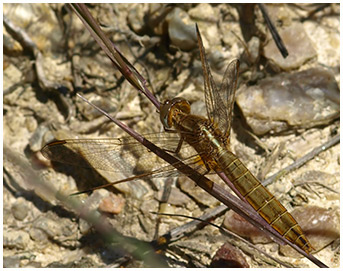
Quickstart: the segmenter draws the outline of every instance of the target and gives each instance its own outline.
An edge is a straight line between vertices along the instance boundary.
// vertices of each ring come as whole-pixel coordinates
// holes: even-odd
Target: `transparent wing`
[[[217,100],[214,102],[219,105],[215,107],[222,106],[220,105],[224,104],[224,110],[220,110],[220,112],[225,112],[223,116],[220,119],[219,127],[223,134],[228,138],[229,138],[230,133],[233,110],[234,103],[235,99],[235,94],[237,86],[238,73],[239,69],[239,59],[235,59],[230,62],[224,74],[220,89],[218,93],[222,102],[217,103]]]
[[[126,137],[122,138],[88,139],[70,139],[55,141],[46,145],[41,151],[44,156],[50,160],[86,168],[93,168],[113,172],[132,173],[137,174],[151,170],[157,167],[164,170],[157,171],[153,174],[163,175],[163,171],[165,176],[174,175],[175,168],[151,152],[141,144],[131,137]],[[144,135],[145,138],[153,142],[162,149],[173,151],[177,148],[180,138],[175,134],[162,133],[164,134],[152,134]],[[193,168],[199,171],[206,172],[202,169],[204,167],[199,156],[191,146],[184,142],[181,151],[178,155],[182,160]]]
[[[209,120],[216,124],[223,134],[229,137],[231,125],[232,112],[233,108],[235,92],[237,84],[238,71],[239,65],[239,61],[236,59],[231,62],[228,66],[225,72],[221,86],[219,91],[218,91],[212,76],[206,56],[205,51],[200,33],[198,27],[196,27],[197,31],[197,35],[199,48],[203,71],[204,81],[205,101],[206,103],[207,113]]]
[[[208,118],[211,122],[218,123],[220,119],[217,117],[221,114],[220,113],[216,113],[217,110],[215,100],[215,96],[217,92],[217,89],[210,70],[208,62],[206,56],[200,32],[197,25],[196,25],[198,44],[200,52],[200,56],[202,65],[204,81],[204,85],[205,99],[206,106]],[[219,109],[223,109],[224,105],[220,106],[219,105]]]

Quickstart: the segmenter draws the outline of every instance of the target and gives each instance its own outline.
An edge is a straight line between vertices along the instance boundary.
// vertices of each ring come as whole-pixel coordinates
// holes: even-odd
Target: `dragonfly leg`
[[[170,133],[178,133],[178,131],[177,130],[164,127],[164,131]]]
[[[201,159],[201,160],[205,166],[205,168],[203,167],[200,168],[204,171],[202,172],[198,172],[201,174],[199,178],[199,180],[204,176],[208,174],[211,170],[211,169],[208,164]],[[205,169],[206,167],[206,171]]]
[[[206,170],[206,171],[200,173],[203,175],[203,176],[208,174],[212,169],[212,168],[207,160],[200,154],[199,160],[200,159],[199,163],[201,163],[205,166]],[[205,170],[204,167],[203,168],[202,166],[203,170]]]
[[[206,171],[201,175],[207,175],[211,170],[211,169],[207,162],[204,162],[204,164],[206,168]]]
[[[182,146],[183,140],[184,142],[184,137],[181,136],[180,141],[179,139],[178,145],[175,150],[162,149],[165,151],[176,154],[179,153]]]

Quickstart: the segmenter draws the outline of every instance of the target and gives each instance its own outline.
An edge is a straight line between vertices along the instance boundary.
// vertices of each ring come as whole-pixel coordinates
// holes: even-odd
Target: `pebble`
[[[23,198],[19,198],[12,206],[11,208],[13,216],[18,220],[23,220],[27,217],[29,210],[29,208],[27,204]]]
[[[104,212],[114,214],[119,214],[122,210],[125,204],[125,200],[122,196],[113,194],[114,193],[110,193],[108,196],[103,199],[102,200],[99,205],[98,209],[100,212]]]
[[[249,265],[246,260],[241,251],[237,248],[233,246],[228,243],[224,243],[216,252],[216,253],[212,260],[210,267],[213,268],[249,268]]]
[[[50,5],[46,3],[38,5],[33,3],[29,3],[31,4],[19,5],[5,4],[3,8],[4,8],[4,14],[12,21],[14,25],[23,28],[36,44],[41,51],[47,52],[51,50],[60,50],[59,45],[60,47],[62,39],[63,32],[59,25],[56,15]],[[42,24],[38,22],[44,22],[44,27],[42,27]]]
[[[316,56],[316,52],[312,45],[311,41],[307,35],[305,30],[302,24],[298,23],[291,24],[292,25],[279,29],[279,34],[281,37],[289,54],[287,58],[283,58],[280,52],[276,46],[274,41],[271,37],[267,44],[264,48],[263,52],[265,57],[270,60],[276,65],[283,70],[290,70],[295,69],[299,67],[307,61],[315,57]]]
[[[49,237],[52,238],[56,238],[54,237],[58,236],[62,235],[62,228],[63,224],[61,224],[61,221],[59,222],[53,220],[49,218],[42,216],[36,220],[34,221],[33,226],[35,228],[42,231],[43,232]]]
[[[5,247],[13,249],[18,249],[20,250],[27,249],[29,241],[30,241],[30,237],[28,232],[23,230],[18,230],[4,229],[3,232],[3,245],[4,249]]]
[[[49,129],[46,124],[42,123],[36,128],[29,140],[30,147],[33,152],[37,152],[40,151],[43,146],[43,140],[45,135],[49,130]]]
[[[239,236],[247,238],[252,241],[252,243],[267,243],[271,242],[269,236],[257,228],[240,216],[230,209],[226,214],[223,222],[223,226],[227,229],[239,235]]]
[[[262,135],[268,133],[279,133],[287,130],[291,128],[308,128],[329,123],[339,116],[339,89],[333,74],[328,70],[320,68],[312,68],[310,69],[290,74],[286,73],[260,80],[256,86],[246,87],[240,88],[236,96],[236,100],[248,124],[256,135]]]
[[[166,19],[168,23],[168,30],[169,36],[171,43],[182,50],[187,51],[196,48],[197,44],[197,40],[195,28],[195,23],[191,21],[190,17],[186,12],[179,8],[175,8],[172,12],[169,13]]]
[[[48,240],[48,236],[45,233],[45,232],[40,229],[34,228],[30,228],[29,233],[31,239],[35,241],[44,242]]]
[[[177,206],[181,206],[185,207],[191,200],[187,195],[181,192],[178,188],[172,186],[170,195],[168,199],[168,203]],[[162,197],[163,191],[164,190],[161,190],[158,192],[157,199],[160,201]]]

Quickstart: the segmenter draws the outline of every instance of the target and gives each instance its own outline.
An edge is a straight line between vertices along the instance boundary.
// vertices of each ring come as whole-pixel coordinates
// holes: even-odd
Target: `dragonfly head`
[[[165,128],[169,129],[172,128],[173,124],[173,117],[180,113],[186,114],[190,114],[191,108],[190,103],[186,100],[182,98],[173,98],[175,99],[165,101],[161,106],[160,111],[160,119]]]

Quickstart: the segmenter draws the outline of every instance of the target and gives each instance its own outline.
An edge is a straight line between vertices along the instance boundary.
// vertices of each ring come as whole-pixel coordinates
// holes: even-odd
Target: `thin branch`
[[[287,174],[292,171],[300,167],[309,161],[322,152],[337,144],[340,140],[340,136],[338,133],[337,135],[328,140],[327,142],[315,148],[311,151],[300,158],[290,165],[282,169],[276,173],[269,177],[263,181],[262,180],[262,184],[266,186]]]
[[[181,234],[185,235],[185,234],[190,232],[189,228],[194,228],[194,225],[197,225],[196,229],[207,224],[217,228],[226,234],[234,237],[247,245],[252,248],[257,250],[260,253],[271,259],[279,264],[288,268],[293,268],[294,266],[280,260],[274,257],[269,254],[246,240],[238,235],[209,221],[213,219],[214,217],[219,215],[223,212],[227,211],[228,209],[227,207],[222,205],[214,209],[208,214],[203,215],[200,217],[193,217],[185,215],[176,214],[162,213],[152,212],[153,214],[169,216],[174,216],[188,218],[194,220],[172,230],[168,233],[160,237],[163,238],[172,237],[173,232],[177,232],[180,234],[175,236],[173,241],[180,238]],[[193,225],[187,225],[191,223]]]
[[[125,237],[115,230],[106,218],[106,217],[91,209],[80,201],[73,197],[70,197],[58,191],[53,187],[49,185],[40,178],[32,168],[33,167],[18,154],[14,152],[8,147],[4,146],[4,151],[5,163],[9,163],[20,173],[26,184],[28,184],[34,188],[34,192],[38,195],[44,194],[45,197],[54,198],[62,204],[66,210],[70,210],[80,217],[84,219],[98,231],[110,245],[109,247],[115,252],[115,247],[110,244],[113,243],[117,243],[121,244],[121,248],[138,259],[144,261],[147,266],[154,267],[158,266],[161,267],[168,267],[168,266],[161,256],[157,255],[149,243],[130,237]]]
[[[69,4],[76,14],[80,19],[93,37],[110,59],[130,84],[140,92],[144,94],[155,106],[159,111],[160,103],[148,88],[146,85],[146,81],[131,63],[122,55],[118,49],[109,39],[100,28],[98,24],[85,5],[86,4]]]
[[[172,165],[195,182],[199,186],[214,197],[229,207],[259,229],[268,233],[273,240],[281,244],[287,243],[298,252],[309,259],[317,265],[321,267],[328,267],[312,255],[307,253],[299,247],[280,234],[274,229],[252,209],[252,207],[244,201],[238,200],[226,190],[195,170],[149,141],[141,135],[110,115],[105,111],[90,102],[80,94],[77,94],[80,98],[103,114],[131,136],[151,151],[167,162]]]
[[[265,5],[261,3],[258,5],[262,13],[268,27],[268,28],[270,31],[276,45],[283,57],[283,58],[287,58],[288,54],[289,54],[284,44],[282,39],[278,33],[278,32],[274,25],[269,16]]]

